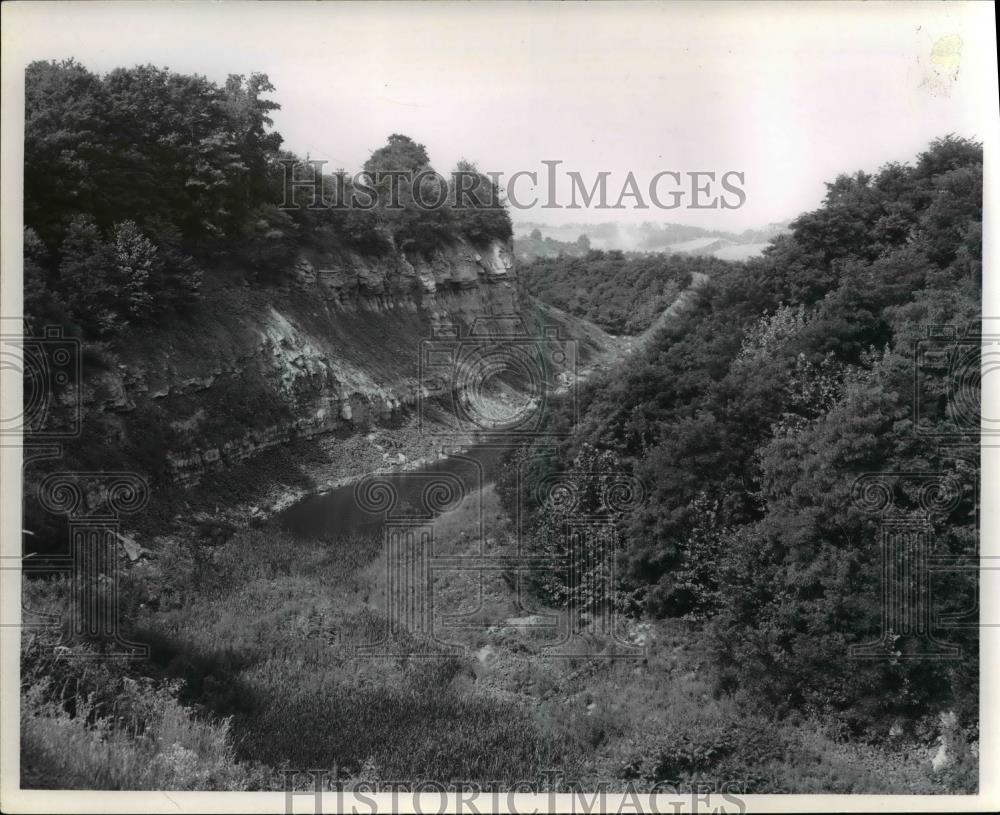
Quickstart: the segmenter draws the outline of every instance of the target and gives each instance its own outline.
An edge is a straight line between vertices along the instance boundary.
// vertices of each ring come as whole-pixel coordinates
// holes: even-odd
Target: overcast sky
[[[143,3],[4,4],[4,48],[14,47],[16,60],[75,58],[96,72],[146,62],[223,81],[228,73],[267,72],[277,89],[275,123],[289,149],[355,171],[388,134],[401,131],[426,145],[436,169],[447,171],[463,156],[491,171],[544,170],[541,160],[558,160],[587,177],[606,169],[614,196],[630,170],[642,185],[658,171],[743,171],[748,202],[738,211],[549,210],[513,213],[518,221],[661,220],[740,229],[783,219],[819,205],[826,182],[843,170],[874,169],[888,160],[911,158],[933,138],[949,132],[982,137],[985,116],[996,116],[996,100],[985,98],[980,84],[994,67],[989,50],[993,28],[991,4],[681,4],[521,4]],[[5,93],[10,92],[12,71],[4,73]]]

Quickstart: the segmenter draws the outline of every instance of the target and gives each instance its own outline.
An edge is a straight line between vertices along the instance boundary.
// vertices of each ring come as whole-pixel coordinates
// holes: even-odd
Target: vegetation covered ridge
[[[645,486],[649,500],[621,516],[615,544],[623,559],[617,597],[621,608],[654,616],[701,620],[721,691],[735,694],[751,707],[832,715],[855,733],[883,737],[899,719],[911,727],[952,709],[973,738],[977,727],[978,646],[975,627],[955,627],[939,633],[962,652],[961,659],[892,659],[850,659],[850,649],[889,636],[900,656],[922,646],[918,635],[882,630],[881,543],[879,519],[853,499],[859,478],[890,478],[894,517],[925,520],[917,483],[901,483],[893,473],[925,473],[962,486],[961,498],[945,517],[930,517],[935,557],[977,556],[976,474],[978,470],[978,424],[970,425],[951,395],[950,371],[920,366],[918,351],[931,326],[952,325],[951,351],[971,342],[967,399],[978,405],[982,219],[982,146],[950,135],[936,141],[911,164],[890,163],[874,175],[860,172],[831,181],[822,207],[798,217],[759,259],[718,265],[679,318],[664,326],[621,367],[594,376],[581,391],[578,424],[568,408],[552,418],[553,429],[571,434],[555,455],[528,445],[515,453],[541,479],[551,472],[587,471],[632,473]],[[974,570],[935,576],[935,613],[961,615],[976,601]],[[533,507],[532,546],[549,551],[560,508],[534,505],[532,482],[517,496],[512,483],[500,486],[507,504]],[[627,282],[640,261],[603,260],[608,286],[627,302]],[[550,580],[542,589],[563,602],[576,589]],[[579,259],[554,262],[570,279]]]
[[[465,193],[433,170],[425,148],[405,135],[394,134],[366,160],[363,170],[378,182],[366,191],[365,207],[314,207],[310,189],[295,188],[287,201],[286,172],[311,173],[313,168],[285,149],[269,115],[281,106],[267,96],[275,90],[266,74],[232,75],[221,86],[199,75],[184,75],[150,65],[115,69],[101,77],[73,60],[33,63],[26,69],[24,222],[25,226],[25,313],[32,325],[61,324],[90,339],[112,337],[129,324],[165,320],[199,298],[204,278],[229,263],[254,271],[259,286],[279,282],[303,243],[316,242],[376,255],[393,250],[427,254],[460,235],[477,246],[512,237],[510,219],[494,184],[465,160],[456,169]],[[433,187],[421,200],[444,202],[437,208],[419,207],[411,185],[390,183],[400,172],[419,179],[422,186]],[[323,181],[347,200],[357,196],[340,170]]]

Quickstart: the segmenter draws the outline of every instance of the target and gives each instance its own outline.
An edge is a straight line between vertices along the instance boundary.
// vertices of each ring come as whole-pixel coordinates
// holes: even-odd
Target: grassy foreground
[[[573,657],[546,658],[547,634],[522,622],[545,610],[520,608],[508,574],[484,578],[480,596],[473,572],[445,573],[435,582],[436,613],[466,613],[474,626],[447,629],[447,644],[422,643],[404,634],[394,640],[397,650],[436,652],[438,657],[358,658],[357,646],[377,641],[386,630],[383,602],[385,570],[380,537],[299,541],[272,526],[243,529],[224,544],[209,547],[192,541],[163,541],[155,556],[131,565],[120,588],[133,639],[151,644],[150,660],[83,660],[60,656],[55,628],[25,629],[22,657],[22,776],[25,787],[91,789],[280,789],[282,768],[327,768],[343,781],[539,782],[647,789],[656,784],[725,786],[745,792],[940,793],[975,789],[974,761],[939,774],[931,770],[935,734],[876,744],[852,743],[828,723],[806,719],[773,719],[744,701],[718,693],[695,626],[681,622],[629,625],[646,639],[645,659],[604,659],[616,645],[591,632]],[[490,487],[435,523],[439,552],[462,555],[478,545],[477,523],[482,518],[487,548],[500,552],[511,545],[510,524]],[[59,613],[68,601],[67,583],[32,581],[25,586],[25,607],[33,611]]]

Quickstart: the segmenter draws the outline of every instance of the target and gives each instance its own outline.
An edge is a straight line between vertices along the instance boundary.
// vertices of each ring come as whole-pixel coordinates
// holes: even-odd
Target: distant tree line
[[[561,254],[554,258],[538,258],[520,267],[518,274],[529,293],[575,315],[585,318],[616,334],[637,334],[648,328],[659,314],[670,305],[691,281],[693,273],[713,274],[726,266],[725,262],[709,257],[674,255],[627,254],[620,250],[606,250],[585,249],[582,255]]]
[[[534,228],[527,236],[515,237],[514,242],[514,250],[518,259],[529,262],[539,258],[552,258],[562,255],[573,257],[579,257],[585,255],[591,248],[590,238],[586,234],[582,234],[574,241],[561,241],[550,236],[543,236],[539,228]]]

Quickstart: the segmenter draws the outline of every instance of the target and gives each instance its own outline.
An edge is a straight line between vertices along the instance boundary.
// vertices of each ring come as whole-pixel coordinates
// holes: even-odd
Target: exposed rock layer
[[[133,416],[147,411],[170,429],[164,469],[174,481],[188,486],[197,482],[204,473],[243,462],[260,452],[291,441],[337,431],[349,432],[378,423],[389,423],[416,405],[422,391],[419,360],[422,343],[447,326],[466,333],[478,319],[519,313],[521,307],[510,248],[499,241],[481,249],[458,240],[429,259],[408,257],[400,252],[377,257],[303,250],[277,286],[249,286],[240,280],[215,283],[191,313],[164,327],[141,327],[105,353],[115,363],[102,371],[85,371],[82,400],[85,422],[101,418],[123,436],[138,432]]]

